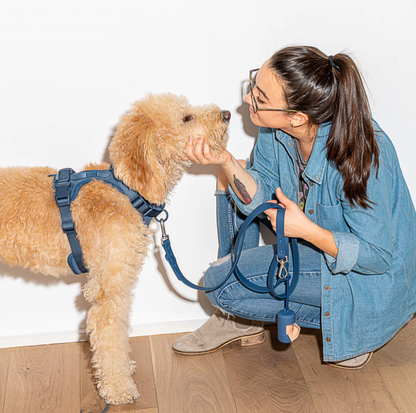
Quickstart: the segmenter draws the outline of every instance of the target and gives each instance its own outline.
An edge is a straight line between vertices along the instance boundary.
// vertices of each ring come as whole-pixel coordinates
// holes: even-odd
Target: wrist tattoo
[[[246,189],[245,185],[239,180],[237,178],[234,174],[233,176],[234,180],[234,185],[240,194],[245,204],[250,204],[252,200]]]

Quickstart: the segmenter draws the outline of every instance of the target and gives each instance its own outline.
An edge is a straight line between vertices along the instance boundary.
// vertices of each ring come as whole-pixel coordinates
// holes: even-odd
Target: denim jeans
[[[289,308],[295,312],[295,319],[298,326],[319,329],[321,316],[321,251],[312,245],[303,240],[298,240],[299,246],[300,267],[299,282],[294,292],[290,297]],[[284,308],[284,300],[277,300],[268,293],[257,293],[245,288],[233,274],[224,285],[215,291],[206,294],[213,305],[228,313],[249,319],[270,322],[276,322],[278,312]],[[234,239],[246,216],[238,210],[228,191],[217,191],[217,214],[219,241],[219,259],[209,267],[204,276],[204,286],[208,287],[217,284],[229,271],[231,267],[230,253],[233,247]],[[270,223],[266,220],[259,219],[252,222],[247,230],[244,242],[243,249],[238,266],[242,273],[251,281],[262,286],[266,286],[267,273],[271,262],[275,255],[275,245],[259,246],[259,221],[270,228]],[[288,267],[289,273],[292,274],[292,258],[290,249]],[[284,282],[276,288],[276,292],[281,295],[284,291]]]

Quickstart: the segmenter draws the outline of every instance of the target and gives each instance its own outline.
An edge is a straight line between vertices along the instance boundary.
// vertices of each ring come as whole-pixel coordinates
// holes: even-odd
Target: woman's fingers
[[[211,163],[217,160],[211,153],[210,148],[208,144],[204,143],[204,149],[203,154],[204,152],[204,157]]]
[[[209,147],[205,142],[205,138],[198,138],[194,148],[193,142],[193,138],[189,138],[186,144],[186,153],[189,159],[195,163],[205,165],[213,163],[215,159],[212,155],[210,151]]]
[[[189,137],[185,145],[185,156],[181,158],[184,162],[185,161],[191,160],[190,155],[191,157],[193,153],[192,146],[192,139],[193,138]]]
[[[196,157],[194,153],[194,141],[192,137],[189,137],[186,143],[186,154],[189,159],[190,160],[195,163],[199,164],[200,163]]]
[[[199,164],[200,164],[204,163],[203,148],[203,144],[204,142],[202,138],[198,138],[198,139],[195,146],[194,154]]]

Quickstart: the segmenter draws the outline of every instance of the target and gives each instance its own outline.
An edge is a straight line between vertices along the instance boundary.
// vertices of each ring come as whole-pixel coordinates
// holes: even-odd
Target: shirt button
[[[313,182],[311,180],[309,183],[309,186],[313,187],[311,186],[313,186]]]
[[[314,211],[311,209],[307,212],[310,214],[313,214]]]
[[[327,284],[324,288],[327,292],[330,288]]]
[[[331,338],[330,337],[326,337],[326,341],[329,342],[331,341]]]
[[[329,317],[330,315],[329,311],[328,313],[327,311],[325,314],[326,317]]]

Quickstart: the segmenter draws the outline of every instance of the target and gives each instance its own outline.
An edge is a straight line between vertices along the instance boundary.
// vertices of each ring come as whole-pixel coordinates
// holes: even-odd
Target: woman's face
[[[283,87],[276,77],[269,68],[268,65],[269,61],[266,61],[257,73],[256,82],[255,86],[253,90],[254,99],[256,99],[258,108],[279,109],[286,109],[286,103],[284,97]],[[290,120],[291,119],[290,114],[285,112],[273,111],[258,111],[254,114],[250,91],[245,97],[245,102],[248,103],[250,111],[250,118],[253,123],[258,126],[280,129],[287,131],[291,131]]]

